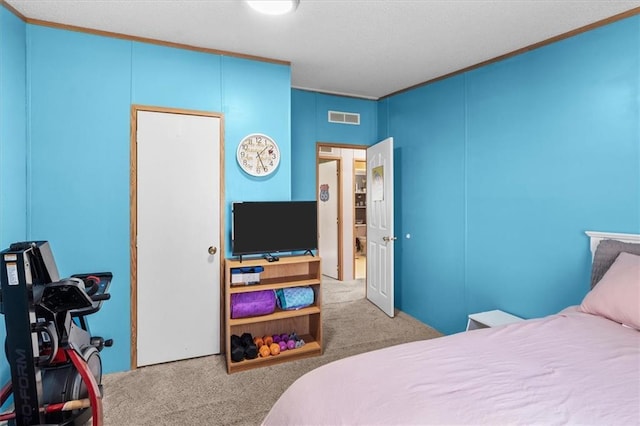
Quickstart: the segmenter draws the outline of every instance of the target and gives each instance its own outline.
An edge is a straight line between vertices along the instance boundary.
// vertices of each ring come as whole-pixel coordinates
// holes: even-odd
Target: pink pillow
[[[640,257],[626,252],[621,252],[608,270],[594,288],[583,299],[580,309],[584,312],[605,317],[611,320],[631,327],[640,330]]]

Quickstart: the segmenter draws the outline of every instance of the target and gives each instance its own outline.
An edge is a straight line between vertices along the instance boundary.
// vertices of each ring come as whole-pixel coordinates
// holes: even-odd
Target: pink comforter
[[[514,424],[537,425],[572,424],[587,425],[640,425],[640,332],[599,317],[569,310],[556,315],[512,324],[497,328],[476,330],[434,339],[404,344],[343,359],[318,368],[301,377],[284,392],[263,421],[263,425],[401,425]]]

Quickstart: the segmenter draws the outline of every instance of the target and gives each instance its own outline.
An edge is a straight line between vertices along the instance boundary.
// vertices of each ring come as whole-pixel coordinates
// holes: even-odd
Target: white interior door
[[[338,245],[338,219],[339,199],[338,176],[338,160],[331,160],[319,164],[319,185],[317,197],[318,201],[319,227],[319,254],[322,259],[322,274],[331,278],[338,279],[338,258],[339,254]]]
[[[209,247],[220,248],[220,117],[161,112],[137,111],[137,365],[141,366],[220,353],[220,253],[210,254]]]
[[[367,298],[389,316],[394,317],[394,243],[395,239],[394,232],[393,153],[393,138],[388,138],[367,149],[367,279]]]

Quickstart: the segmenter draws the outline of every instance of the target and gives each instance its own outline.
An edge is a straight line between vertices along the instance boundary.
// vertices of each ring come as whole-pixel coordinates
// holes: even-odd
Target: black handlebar
[[[96,302],[97,301],[102,301],[109,300],[111,296],[110,293],[103,293],[105,294],[101,294],[90,296],[92,300],[92,301]]]
[[[108,291],[113,275],[109,272],[96,272],[98,273],[75,274],[70,277],[82,280],[87,294],[92,302],[92,306],[85,308],[71,311],[72,316],[76,317],[93,314],[101,308],[102,302],[110,299],[110,294]]]

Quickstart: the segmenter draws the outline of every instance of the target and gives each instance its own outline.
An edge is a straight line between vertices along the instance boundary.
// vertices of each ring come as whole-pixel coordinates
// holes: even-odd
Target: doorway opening
[[[316,148],[318,214],[319,220],[319,254],[322,259],[323,271],[323,275],[341,281],[360,279],[366,281],[366,247],[367,210],[366,195],[366,146],[318,142]],[[338,179],[332,179],[330,170],[335,166]],[[336,203],[335,208],[330,202]],[[328,215],[328,210],[333,212]]]
[[[354,160],[354,180],[355,184],[354,201],[354,218],[355,254],[354,259],[355,263],[354,274],[354,279],[366,278],[366,249],[367,245],[366,232],[367,223],[366,216],[367,202],[366,195],[366,160]]]

